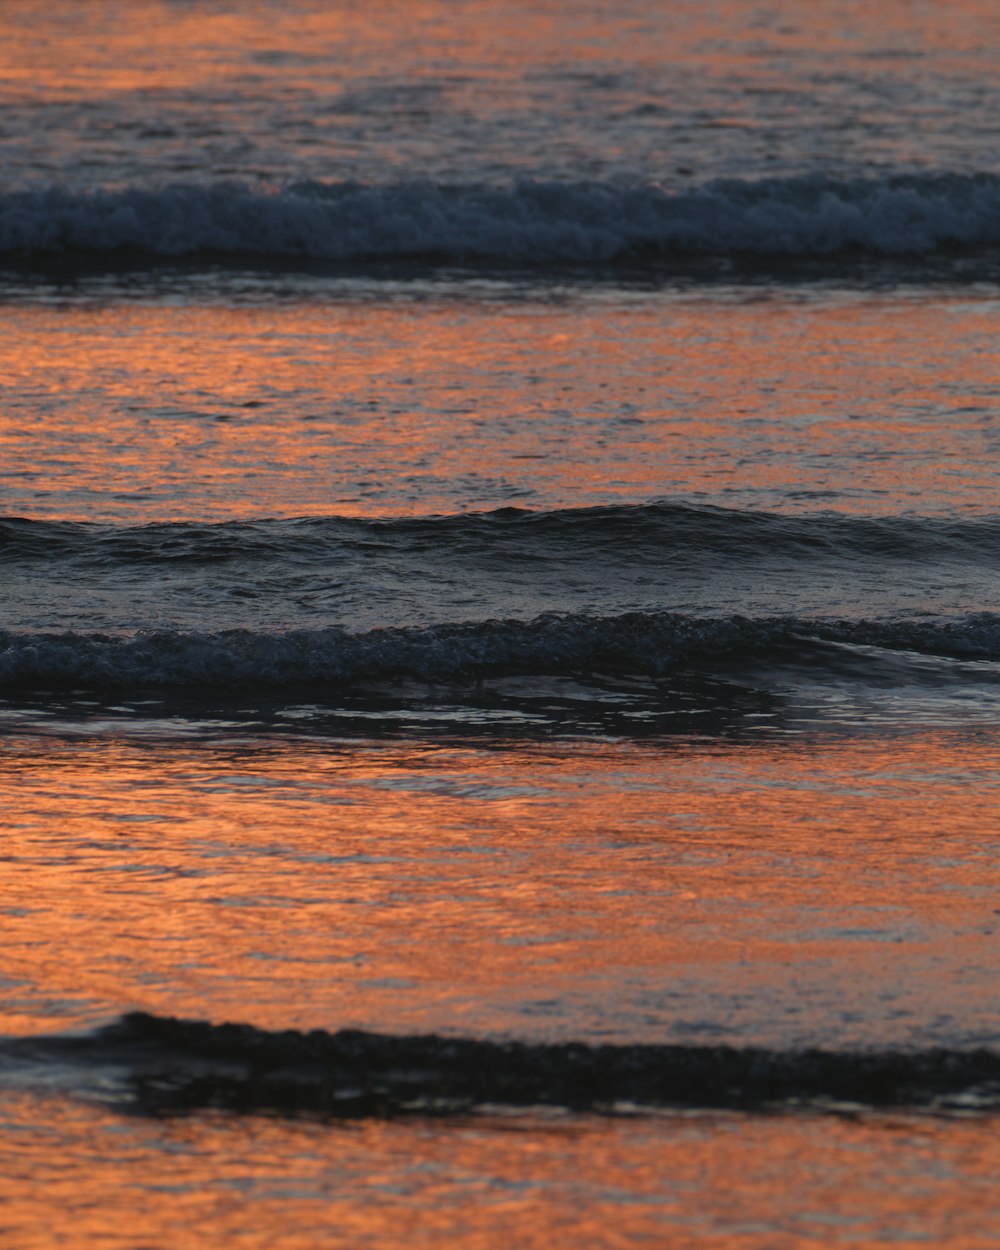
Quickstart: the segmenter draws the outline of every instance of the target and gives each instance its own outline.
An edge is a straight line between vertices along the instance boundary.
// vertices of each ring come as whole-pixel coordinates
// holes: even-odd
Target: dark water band
[[[989,1111],[1000,1107],[1000,1053],[990,1050],[774,1050],[721,1046],[541,1044],[424,1036],[389,1036],[356,1031],[270,1032],[247,1025],[221,1025],[134,1013],[91,1035],[10,1040],[0,1046],[0,1070],[50,1065],[78,1072],[84,1085],[88,1067],[113,1068],[120,1073],[121,1105],[141,1114],[166,1115],[208,1108],[343,1117],[450,1114],[488,1107],[554,1107],[594,1112],[649,1108],[697,1108],[753,1111],[807,1106],[815,1109],[876,1108]]]
[[[292,560],[299,566],[357,557],[490,561],[495,570],[509,561],[521,567],[526,558],[559,566],[581,562],[589,566],[596,555],[629,551],[633,558],[701,561],[770,559],[779,554],[801,560],[840,558],[929,562],[942,559],[975,564],[1000,562],[1000,514],[958,517],[895,515],[790,514],[665,501],[532,511],[513,507],[452,515],[379,518],[334,515],[213,522],[163,522],[129,525],[0,517],[0,547],[5,565],[62,564],[92,573],[146,566],[158,568],[279,565]]]
[[[392,681],[457,682],[502,675],[569,674],[592,671],[661,676],[689,663],[710,667],[776,654],[818,668],[839,668],[846,658],[830,646],[879,648],[968,661],[1000,659],[1000,614],[983,612],[943,621],[805,619],[796,617],[694,616],[673,612],[605,615],[547,613],[529,620],[495,620],[422,627],[390,627],[353,634],[341,628],[263,632],[232,630],[206,632],[163,630],[121,637],[97,634],[0,632],[0,690],[130,689],[151,688],[249,691],[309,686],[337,690],[360,683]],[[889,657],[890,677],[898,681],[901,657]],[[869,656],[865,667],[870,673],[879,661]]]
[[[1000,179],[993,171],[898,173],[848,181],[819,175],[710,182],[689,190],[671,191],[653,183],[605,181],[436,184],[425,180],[390,182],[300,182],[265,191],[237,182],[123,186],[76,191],[58,185],[0,192],[0,255],[134,252],[171,257],[204,253],[275,258],[287,256],[346,261],[432,258],[452,264],[473,261],[608,263],[621,258],[705,255],[830,256],[853,250],[888,256],[922,256],[946,246],[983,247],[1000,243]]]

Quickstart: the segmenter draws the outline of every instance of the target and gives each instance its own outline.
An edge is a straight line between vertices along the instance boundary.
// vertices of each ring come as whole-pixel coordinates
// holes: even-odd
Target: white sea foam
[[[228,183],[76,192],[53,187],[0,194],[0,253],[133,250],[167,257],[204,252],[338,260],[413,258],[515,263],[612,261],[640,255],[710,255],[714,254],[825,255],[856,247],[880,255],[918,255],[948,245],[985,246],[1000,243],[1000,175],[939,175],[844,181],[814,177],[709,183],[699,189],[676,193],[651,184],[521,182],[504,188],[479,185],[300,183],[269,191]]]

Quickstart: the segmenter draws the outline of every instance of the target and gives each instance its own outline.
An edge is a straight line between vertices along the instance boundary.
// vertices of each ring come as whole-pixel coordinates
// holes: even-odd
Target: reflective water
[[[632,289],[509,283],[328,284],[290,277],[288,293],[229,278],[191,280],[135,299],[127,283],[85,282],[78,291],[41,287],[44,301],[11,294],[0,306],[0,448],[6,469],[0,488],[3,513],[65,519],[141,521],[312,515],[412,515],[499,507],[576,507],[668,497],[749,509],[971,515],[995,512],[1000,305],[996,287],[804,290],[748,287]]]
[[[565,5],[558,0],[524,0],[498,5],[488,0],[385,0],[364,6],[303,0],[296,3],[144,0],[124,6],[49,0],[44,23],[31,0],[8,0],[0,17],[8,175],[15,181],[59,181],[77,185],[214,177],[279,180],[313,177],[367,180],[389,173],[431,178],[504,180],[528,173],[551,178],[636,177],[679,183],[710,177],[782,172],[882,170],[889,166],[977,170],[995,163],[996,66],[1000,19],[990,0],[884,2],[876,8],[851,0],[780,0],[764,5],[737,0]]]
[[[209,740],[128,736],[128,722],[107,715],[82,726],[87,736],[11,739],[4,748],[0,803],[8,815],[0,940],[4,953],[3,1014],[10,1032],[50,1032],[109,1019],[124,1007],[281,1027],[358,1027],[554,1039],[727,1041],[736,1045],[990,1044],[1000,1032],[993,988],[998,950],[995,731],[983,725],[931,734],[809,740],[746,730],[738,746],[710,740],[570,743],[327,742],[215,731]]]
[[[707,1115],[634,1119],[508,1117],[449,1123],[368,1123],[335,1127],[254,1117],[239,1119],[210,1115],[159,1124],[120,1120],[97,1107],[7,1094],[0,1101],[0,1218],[8,1244],[35,1250],[66,1244],[99,1250],[238,1247],[242,1250],[305,1250],[314,1246],[375,1247],[459,1245],[470,1250],[523,1247],[737,1246],[751,1250],[802,1250],[806,1247],[914,1247],[932,1244],[962,1250],[990,1250],[1000,1214],[995,1183],[998,1160],[994,1125],[985,1121],[902,1116],[762,1117]]]
[[[86,1029],[134,1008],[281,1028],[348,1025],[508,1038],[998,1048],[995,650],[999,284],[990,226],[962,233],[994,193],[1000,16],[990,0],[700,1],[425,0],[415,3],[8,0],[0,12],[3,268],[0,296],[0,518],[130,524],[287,518],[424,516],[514,505],[537,510],[669,500],[755,511],[751,559],[721,535],[681,577],[614,542],[554,566],[525,553],[536,596],[516,602],[481,560],[462,593],[445,594],[456,547],[431,548],[385,610],[376,551],[348,600],[310,567],[298,589],[303,620],[365,629],[517,615],[549,593],[611,620],[626,607],[696,612],[837,611],[885,625],[870,646],[780,646],[662,687],[575,671],[567,661],[442,690],[404,673],[388,692],[276,687],[263,707],[253,668],[211,666],[168,701],[153,663],[123,689],[112,646],[90,667],[48,663],[39,629],[126,632],[166,623],[179,632],[287,629],[287,581],[261,571],[168,576],[164,560],[99,578],[37,552],[3,573],[1,672],[30,675],[0,689],[0,1034]],[[132,1117],[58,1067],[27,1075],[0,1052],[0,1242],[11,1250],[460,1246],[995,1247],[996,1116],[801,1110],[762,1115],[505,1115],[345,1123],[263,1116]],[[623,185],[671,194],[723,177],[729,208],[763,186],[745,214],[721,215],[714,252],[630,265],[464,271],[462,247],[413,264],[414,184],[511,189],[485,231],[503,252],[505,214],[540,212],[532,228],[562,232],[552,255],[594,257]],[[358,183],[369,198],[380,265],[323,266],[295,231],[268,254],[270,191],[308,180]],[[889,520],[867,548],[795,541],[769,565],[774,523],[827,510]],[[226,265],[187,255],[205,194],[173,216],[175,181],[213,188],[238,221]],[[862,177],[871,195],[836,202],[891,261],[831,252],[821,223],[840,180]],[[914,625],[975,610],[984,616],[909,653]],[[547,216],[519,182],[562,188],[574,212]],[[17,200],[17,188],[56,186],[68,196]],[[66,245],[81,217],[96,255]],[[733,260],[751,235],[772,254]],[[155,254],[116,251],[138,236]]]

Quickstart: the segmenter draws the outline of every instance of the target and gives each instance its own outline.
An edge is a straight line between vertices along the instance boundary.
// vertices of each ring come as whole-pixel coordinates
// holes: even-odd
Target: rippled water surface
[[[774,171],[882,169],[891,163],[973,170],[996,160],[988,115],[997,108],[995,61],[1000,34],[996,9],[985,0],[914,5],[898,0],[872,8],[845,0],[761,5],[744,1],[565,5],[556,0],[369,5],[252,3],[47,4],[43,23],[28,0],[13,0],[4,11],[5,102],[10,168],[17,177],[89,183],[214,176],[263,179],[340,176],[364,180],[387,168],[437,178],[500,177],[541,170],[553,178],[611,175],[682,179]]]
[[[113,709],[78,722],[78,736],[14,739],[5,752],[3,802],[9,821],[4,917],[4,1016],[14,1031],[50,1032],[110,1018],[124,1004],[161,1014],[237,1019],[272,1028],[344,1027],[564,1040],[677,1040],[777,1046],[989,1043],[1000,1026],[991,989],[997,950],[994,731],[978,724],[953,732],[823,741],[757,712],[732,728],[738,739],[545,744],[307,741],[294,733],[295,709],[286,711],[287,737],[269,737],[218,724],[197,737],[134,736],[134,725]]]
[[[92,279],[26,304],[16,287],[0,305],[0,367],[5,378],[2,448],[7,469],[0,492],[6,514],[108,521],[199,520],[311,515],[410,515],[516,506],[545,509],[672,498],[746,509],[964,515],[994,513],[1000,288],[874,290],[840,285],[828,290],[744,286],[620,288],[503,281],[326,284],[289,277],[285,291],[227,275],[166,283],[163,291]]]
[[[991,3],[709,2],[346,3],[11,3],[0,11],[0,569],[0,814],[0,1242],[14,1250],[399,1246],[993,1247],[999,1074],[996,812],[1000,671],[1000,507],[997,500],[1000,182],[996,153],[998,14]]]
[[[630,1246],[649,1242],[689,1248],[730,1244],[769,1250],[816,1245],[917,1246],[932,1229],[950,1246],[982,1250],[994,1243],[996,1138],[987,1122],[895,1116],[828,1118],[719,1116],[651,1120],[513,1117],[449,1124],[371,1124],[331,1127],[261,1118],[206,1116],[156,1127],[112,1118],[98,1109],[21,1096],[0,1104],[17,1150],[3,1153],[5,1225],[20,1246],[43,1248],[60,1239],[117,1250],[142,1244],[295,1248],[324,1244],[338,1247],[461,1244],[465,1246]]]

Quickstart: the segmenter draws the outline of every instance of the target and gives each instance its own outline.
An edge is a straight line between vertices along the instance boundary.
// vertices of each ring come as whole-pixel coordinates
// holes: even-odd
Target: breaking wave
[[[1000,174],[907,174],[849,181],[817,176],[712,182],[694,190],[672,191],[655,184],[518,182],[505,186],[405,182],[378,184],[308,182],[265,191],[241,184],[190,184],[77,191],[55,187],[9,191],[0,196],[0,254],[135,252],[168,258],[204,253],[281,258],[306,257],[339,262],[411,260],[511,264],[620,262],[636,258],[756,255],[778,257],[826,256],[852,250],[883,256],[914,256],[949,247],[984,247],[1000,244]]]
[[[899,681],[906,663],[918,666],[922,656],[967,661],[1000,660],[1000,615],[986,612],[948,620],[833,620],[733,615],[706,618],[674,612],[630,613],[605,617],[582,614],[544,614],[531,620],[496,620],[421,627],[382,628],[356,634],[341,628],[260,632],[239,629],[210,632],[161,630],[120,637],[98,634],[0,632],[0,689],[53,688],[123,689],[150,686],[180,689],[263,690],[306,685],[332,688],[383,680],[469,681],[499,674],[562,674],[594,669],[657,676],[689,664],[709,665],[778,653],[785,663],[856,669],[859,648],[867,649],[862,662],[876,676],[880,668]]]

